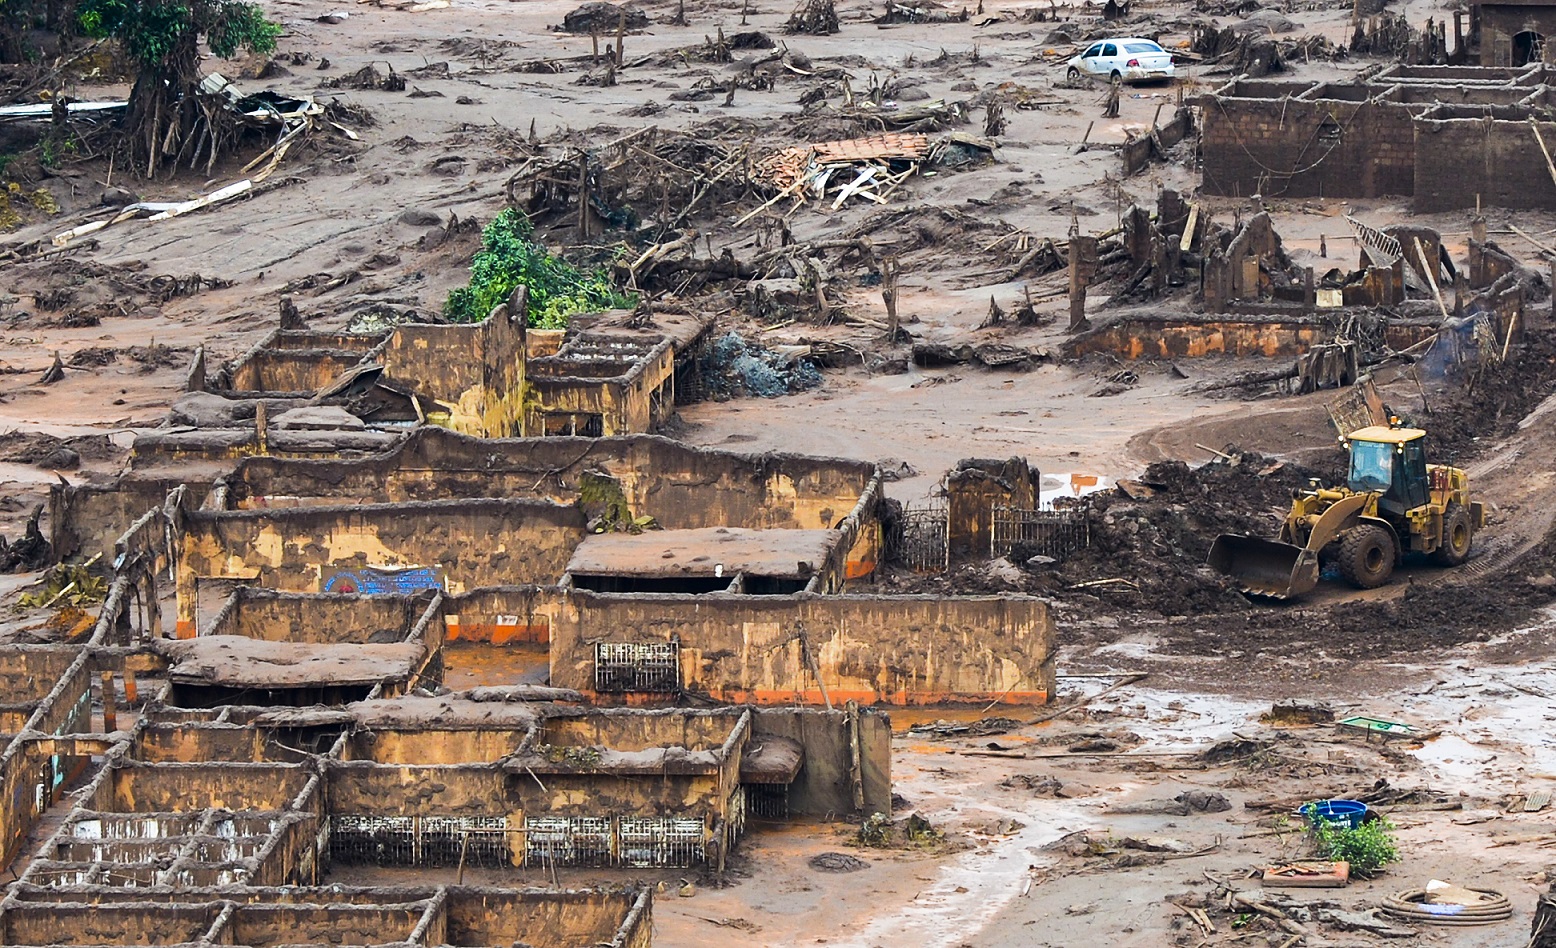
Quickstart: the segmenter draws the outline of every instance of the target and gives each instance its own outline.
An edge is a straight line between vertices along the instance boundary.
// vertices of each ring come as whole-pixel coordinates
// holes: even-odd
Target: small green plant
[[[634,308],[637,298],[616,288],[605,269],[583,272],[538,244],[533,237],[533,226],[528,217],[511,207],[500,212],[482,231],[482,247],[472,260],[470,285],[451,291],[445,305],[445,314],[452,322],[469,323],[483,321],[495,306],[505,301],[518,285],[527,287],[528,325],[537,328],[565,328],[572,314],[616,308]]]
[[[1346,824],[1333,822],[1320,818],[1315,804],[1309,804],[1302,809],[1310,824],[1310,834],[1320,856],[1331,861],[1343,861],[1349,864],[1351,875],[1369,879],[1384,868],[1401,860],[1393,833],[1394,825],[1387,820],[1380,818],[1365,822],[1354,828]]]

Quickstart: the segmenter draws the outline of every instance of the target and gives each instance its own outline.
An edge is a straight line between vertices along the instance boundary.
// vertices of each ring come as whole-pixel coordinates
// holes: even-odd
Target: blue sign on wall
[[[344,594],[388,594],[409,595],[430,589],[444,589],[444,579],[438,567],[414,567],[399,569],[364,567],[365,568],[339,570],[325,576],[323,587],[325,592]]]

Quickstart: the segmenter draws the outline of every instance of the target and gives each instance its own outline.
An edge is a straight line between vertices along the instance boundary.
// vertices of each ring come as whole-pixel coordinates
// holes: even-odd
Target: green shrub
[[[520,284],[528,288],[528,325],[538,328],[564,328],[573,313],[635,307],[637,298],[617,289],[604,269],[584,273],[559,256],[552,255],[533,240],[533,225],[526,216],[511,207],[500,212],[482,232],[482,247],[472,260],[470,285],[451,291],[445,306],[445,314],[451,321],[465,323],[481,321]]]
[[[1327,860],[1348,862],[1352,875],[1362,878],[1371,878],[1386,866],[1400,861],[1397,845],[1392,833],[1395,826],[1385,819],[1378,818],[1352,828],[1346,824],[1327,821],[1318,817],[1315,804],[1308,804],[1302,811],[1311,824],[1310,832],[1319,855]]]

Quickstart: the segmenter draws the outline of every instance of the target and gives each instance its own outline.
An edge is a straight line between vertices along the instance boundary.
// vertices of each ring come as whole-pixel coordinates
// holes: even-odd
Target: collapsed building
[[[186,394],[175,403],[165,428],[136,438],[131,463],[143,467],[174,461],[208,460],[219,463],[243,456],[364,456],[390,447],[415,425],[432,424],[479,437],[571,435],[594,437],[655,431],[669,420],[676,404],[677,379],[693,394],[698,389],[698,356],[709,340],[712,319],[672,313],[657,314],[651,322],[620,312],[580,319],[568,331],[528,329],[523,288],[479,324],[403,324],[377,332],[327,332],[309,329],[288,301],[283,301],[281,326],[228,364],[210,369],[203,348],[197,351],[186,379]]]
[[[1053,690],[1054,625],[1036,597],[879,595],[869,590],[883,553],[880,470],[872,463],[788,455],[748,455],[690,447],[658,436],[483,438],[416,424],[382,450],[355,458],[240,453],[226,465],[184,464],[160,449],[107,485],[54,485],[48,522],[56,556],[111,564],[112,581],[100,615],[77,630],[80,645],[18,646],[1,658],[14,683],[0,820],[12,858],[50,806],[65,808],[0,908],[7,944],[52,944],[89,928],[95,943],[648,945],[650,893],[637,886],[560,890],[559,870],[691,868],[722,874],[745,833],[767,821],[892,812],[890,721],[878,706],[1045,702]],[[402,869],[433,873],[436,884],[394,885]],[[67,803],[62,793],[96,757],[102,763]],[[1004,471],[1029,489],[1036,472]]]
[[[1435,230],[1413,225],[1374,227],[1348,215],[1344,218],[1357,247],[1354,258],[1330,257],[1321,245],[1320,264],[1298,262],[1288,251],[1258,197],[1246,213],[1236,210],[1229,227],[1196,203],[1187,203],[1174,191],[1163,191],[1155,215],[1136,205],[1126,212],[1117,254],[1153,296],[1179,285],[1195,292],[1192,310],[1172,313],[1158,308],[1124,308],[1071,337],[1065,345],[1069,356],[1104,353],[1131,359],[1174,359],[1221,355],[1292,359],[1290,366],[1263,380],[1296,379],[1301,391],[1352,385],[1366,365],[1390,354],[1432,348],[1444,371],[1500,361],[1505,350],[1524,338],[1526,305],[1549,291],[1540,276],[1523,267],[1489,237],[1483,216],[1472,218],[1466,258],[1456,262]],[[1084,280],[1077,291],[1084,301]]]
[[[1545,153],[1556,141],[1556,125],[1550,124],[1551,80],[1550,68],[1537,62],[1522,66],[1389,66],[1347,83],[1236,79],[1201,98],[1202,192],[1220,196],[1371,198],[1393,195],[1411,198],[1412,210],[1422,213],[1487,206],[1556,209],[1556,181]]]

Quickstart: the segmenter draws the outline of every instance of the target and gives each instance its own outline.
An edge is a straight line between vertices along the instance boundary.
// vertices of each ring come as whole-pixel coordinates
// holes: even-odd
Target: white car
[[[1078,55],[1069,60],[1067,74],[1072,81],[1083,74],[1108,81],[1116,79],[1130,83],[1157,80],[1171,80],[1174,76],[1173,56],[1151,39],[1127,37],[1105,39],[1091,44]]]

